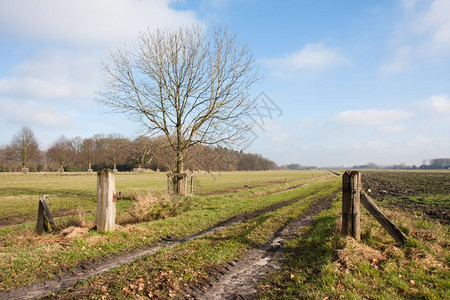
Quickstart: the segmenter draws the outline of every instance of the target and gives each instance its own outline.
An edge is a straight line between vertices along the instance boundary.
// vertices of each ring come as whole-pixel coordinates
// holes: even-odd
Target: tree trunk
[[[181,176],[176,175],[173,179],[174,185],[174,192],[175,194],[180,195],[184,194],[183,177]],[[183,172],[184,158],[183,152],[181,151],[177,151],[176,156],[176,168],[175,173],[179,174]]]

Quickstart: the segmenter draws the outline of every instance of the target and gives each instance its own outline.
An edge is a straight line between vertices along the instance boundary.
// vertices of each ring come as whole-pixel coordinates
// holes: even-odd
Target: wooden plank
[[[406,242],[407,238],[406,237],[391,220],[388,219],[385,215],[378,207],[373,200],[366,192],[362,191],[361,194],[361,202],[364,206],[375,218],[385,229],[394,239],[398,244],[402,245]]]

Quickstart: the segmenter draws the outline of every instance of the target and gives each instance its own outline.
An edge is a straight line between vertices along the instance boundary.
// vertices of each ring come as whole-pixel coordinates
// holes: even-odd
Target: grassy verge
[[[30,229],[28,235],[18,235],[10,226],[1,230],[0,290],[7,290],[17,287],[24,286],[36,280],[54,276],[62,272],[71,270],[85,260],[93,261],[119,253],[150,245],[167,236],[182,237],[203,230],[216,223],[243,212],[256,210],[277,203],[300,197],[319,191],[323,188],[323,184],[313,184],[301,188],[256,198],[239,198],[234,194],[187,198],[190,208],[181,214],[167,219],[124,226],[120,227],[112,233],[99,233],[94,231],[72,239],[68,239],[60,235],[46,235],[39,237],[34,236]]]
[[[320,198],[329,196],[338,189],[339,182],[335,180],[327,183],[316,184],[317,193],[311,194],[312,188],[304,189],[295,196],[300,199],[293,204],[225,229],[213,235],[197,239],[181,245],[173,249],[162,250],[153,255],[146,256],[134,262],[117,268],[111,271],[80,284],[55,297],[94,298],[110,297],[115,298],[133,298],[146,297],[164,299],[181,296],[183,290],[190,286],[200,286],[207,282],[210,275],[220,266],[242,256],[246,252],[262,245],[279,229],[292,219],[301,214],[314,201]]]
[[[398,212],[387,211],[388,215],[410,236],[407,245],[400,248],[396,247],[392,239],[370,215],[364,213],[362,217],[362,243],[356,243],[353,239],[341,237],[339,233],[339,202],[333,208],[316,216],[315,223],[301,237],[292,241],[287,245],[285,255],[286,259],[284,269],[271,275],[270,279],[261,286],[258,298],[263,299],[383,299],[448,299],[450,290],[449,252],[448,226],[438,223]]]

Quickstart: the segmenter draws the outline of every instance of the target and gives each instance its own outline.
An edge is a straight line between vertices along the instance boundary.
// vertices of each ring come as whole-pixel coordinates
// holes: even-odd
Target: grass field
[[[94,229],[69,239],[59,231],[83,218],[87,227],[93,226],[96,206],[96,176],[84,174],[0,174],[0,219],[4,221],[0,228],[0,292],[26,286],[34,282],[75,271],[80,264],[99,262],[105,258],[155,245],[166,238],[177,239],[197,233],[236,216],[251,212],[256,214],[208,235],[189,240],[173,248],[165,248],[77,284],[68,290],[53,294],[49,298],[150,298],[163,299],[181,297],[193,289],[206,288],[218,271],[231,262],[244,259],[248,253],[264,244],[277,232],[320,199],[329,198],[333,205],[315,216],[312,225],[300,229],[297,236],[283,246],[283,260],[280,270],[271,272],[260,282],[256,296],[263,299],[448,299],[450,290],[449,278],[450,253],[449,226],[446,220],[450,193],[448,186],[449,172],[363,172],[363,185],[365,190],[370,188],[372,195],[386,213],[408,237],[408,243],[400,248],[375,220],[364,209],[362,217],[362,242],[340,236],[340,178],[327,171],[272,171],[268,172],[231,172],[195,175],[195,195],[184,198],[171,198],[170,205],[164,203],[154,221],[133,221],[128,214],[136,208],[136,195],[145,194],[150,190],[155,197],[165,197],[166,175],[159,173],[137,174],[117,174],[116,189],[121,191],[125,198],[118,201],[118,219],[123,221],[113,233],[98,233]],[[51,195],[49,202],[52,212],[62,213],[55,221],[61,226],[56,233],[37,236],[33,233],[35,224],[38,196],[43,193]],[[164,205],[172,207],[170,213],[164,214]],[[7,220],[18,220],[22,220],[10,225]],[[76,211],[85,211],[80,218]],[[440,214],[429,215],[430,210]]]
[[[17,220],[17,224],[0,227],[0,240],[2,259],[0,263],[1,289],[9,289],[13,287],[22,286],[42,277],[54,276],[71,269],[83,260],[95,260],[102,256],[126,251],[152,243],[166,236],[181,236],[196,232],[238,213],[256,209],[285,199],[273,193],[285,191],[291,186],[310,184],[335,177],[327,171],[312,171],[309,172],[233,172],[210,174],[198,174],[195,178],[195,191],[213,195],[189,197],[184,201],[183,214],[155,222],[147,222],[128,225],[110,234],[102,234],[92,230],[86,239],[61,240],[60,235],[46,235],[38,238],[33,234],[37,212],[37,201],[40,194],[45,193],[53,197],[48,202],[51,211],[56,215],[60,212],[69,211],[73,213],[69,216],[55,217],[55,223],[63,228],[76,223],[78,216],[76,209],[89,212],[84,216],[87,223],[94,221],[96,205],[96,176],[85,174],[1,174],[0,199],[1,217],[4,223],[8,220]],[[166,175],[162,173],[137,174],[129,173],[116,175],[116,189],[123,192],[124,199],[117,202],[117,219],[126,218],[127,212],[134,202],[133,195],[151,190],[158,195],[166,191]],[[275,195],[268,198],[260,197],[271,194]]]
[[[87,212],[96,212],[96,198],[97,178],[96,174],[76,173],[57,174],[53,173],[44,174],[40,173],[18,174],[12,174],[0,173],[0,226],[24,223],[35,220],[37,205],[40,195],[47,194],[52,198],[46,202],[55,215],[76,215],[79,210]],[[267,171],[263,172],[245,172],[201,173],[195,175],[194,184],[195,195],[232,192],[258,187],[265,189],[269,185],[273,187],[306,183],[310,180],[315,180],[322,177],[331,176],[326,172],[313,171],[307,172],[282,172]],[[116,177],[116,190],[122,192],[123,200],[117,203],[118,216],[123,214],[131,204],[130,200],[137,194],[145,192],[149,190],[158,194],[166,192],[166,173],[119,173]]]

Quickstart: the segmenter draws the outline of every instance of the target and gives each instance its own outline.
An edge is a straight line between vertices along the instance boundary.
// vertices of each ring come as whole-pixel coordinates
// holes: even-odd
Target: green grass
[[[84,260],[92,260],[151,244],[166,236],[181,237],[197,232],[239,213],[255,210],[272,204],[303,196],[318,188],[318,185],[309,185],[302,188],[295,189],[280,193],[276,189],[268,195],[248,197],[241,196],[240,192],[208,196],[188,197],[186,201],[190,205],[189,209],[174,217],[155,221],[129,225],[120,227],[112,233],[104,234],[93,231],[87,236],[80,239],[67,240],[58,235],[46,235],[37,238],[33,233],[33,223],[1,228],[0,235],[1,258],[0,263],[0,289],[4,290],[26,285],[40,278],[50,277],[72,269]],[[123,177],[129,180],[141,178],[149,178],[142,175],[127,174]],[[322,172],[320,179],[327,178],[333,178]],[[139,188],[139,184],[135,182],[133,188]],[[309,173],[306,177],[311,182],[311,177]],[[249,191],[244,189],[241,193],[246,193]],[[293,172],[293,174],[303,174],[300,172]],[[115,186],[121,186],[118,181]],[[118,175],[117,181],[122,178]],[[16,278],[17,273],[22,275]],[[82,185],[78,181],[76,185]]]
[[[90,210],[96,210],[96,198],[97,178],[96,174],[78,173],[67,173],[63,174],[49,173],[30,173],[26,174],[12,173],[0,173],[0,218],[5,217],[24,214],[35,214],[37,210],[37,204],[40,195],[47,194],[52,198],[47,201],[51,211],[64,210],[75,210],[79,209]],[[266,186],[270,184],[280,183],[329,177],[330,173],[323,171],[265,171],[263,172],[241,172],[201,173],[195,174],[194,185],[195,194],[201,194],[224,191],[232,189],[257,186]],[[121,191],[125,198],[132,198],[135,193],[140,193],[150,189],[159,192],[166,192],[166,173],[152,172],[154,173],[120,173],[116,175],[116,190]],[[118,213],[120,213],[130,205],[126,203],[121,206],[119,201]]]
[[[340,236],[338,226],[340,206],[337,202],[335,207],[318,215],[313,226],[299,238],[291,241],[286,248],[284,269],[274,274],[262,285],[258,295],[259,299],[418,299],[448,299],[450,295],[449,249],[448,226],[397,212],[387,212],[390,216],[409,236],[407,245],[400,248],[396,247],[392,239],[370,215],[364,213],[362,219],[362,243],[356,243],[353,239]]]
[[[339,183],[337,179],[330,182],[316,184],[301,191],[297,191],[296,196],[300,199],[293,204],[259,216],[247,221],[225,229],[213,235],[197,239],[181,245],[173,249],[166,249],[142,258],[80,284],[69,291],[71,297],[88,297],[99,298],[103,296],[109,296],[115,298],[133,297],[137,295],[151,297],[159,297],[165,299],[178,296],[183,289],[188,286],[195,286],[207,280],[215,268],[240,257],[249,250],[263,245],[273,233],[279,229],[291,219],[299,215],[316,199],[329,196],[338,189]],[[311,193],[314,189],[317,193]]]

